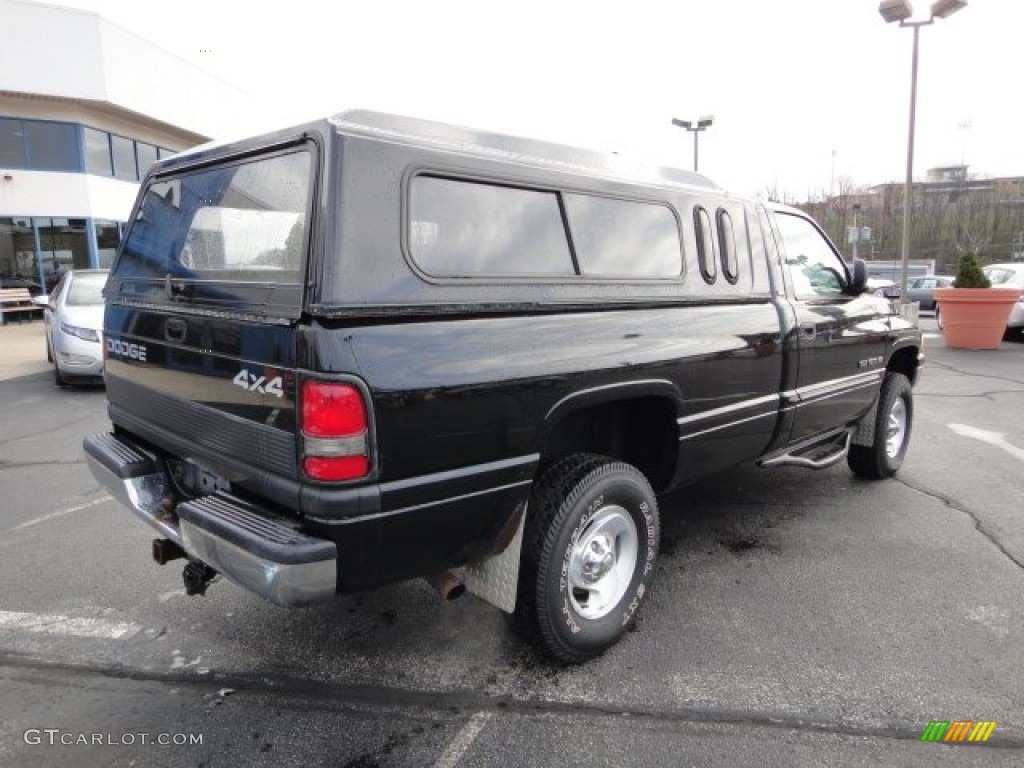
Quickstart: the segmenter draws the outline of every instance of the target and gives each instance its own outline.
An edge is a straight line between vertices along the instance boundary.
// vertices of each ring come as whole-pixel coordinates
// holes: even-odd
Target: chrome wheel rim
[[[600,508],[587,524],[572,547],[569,558],[568,577],[568,589],[571,605],[578,615],[589,620],[599,619],[609,614],[619,603],[629,587],[636,568],[638,549],[638,533],[633,519],[625,509],[615,504]]]
[[[903,398],[898,398],[893,404],[888,415],[886,431],[886,453],[889,458],[897,457],[903,446],[906,435],[908,414],[906,404]]]

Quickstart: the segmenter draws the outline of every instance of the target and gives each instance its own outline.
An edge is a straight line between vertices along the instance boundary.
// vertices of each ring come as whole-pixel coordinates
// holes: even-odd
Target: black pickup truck
[[[897,471],[907,450],[913,411],[911,388],[922,360],[921,333],[886,300],[867,294],[864,263],[847,264],[813,221],[796,209],[737,198],[692,172],[630,165],[615,156],[377,113],[352,112],[257,138],[204,146],[156,164],[145,181],[105,290],[105,373],[112,433],[88,437],[83,448],[97,480],[161,534],[152,547],[158,563],[184,557],[186,591],[201,594],[218,573],[280,605],[298,604],[414,577],[427,577],[448,597],[467,589],[511,613],[541,648],[565,662],[590,659],[622,638],[650,586],[660,537],[657,495],[743,462],[823,468],[845,459],[856,474],[881,479]]]

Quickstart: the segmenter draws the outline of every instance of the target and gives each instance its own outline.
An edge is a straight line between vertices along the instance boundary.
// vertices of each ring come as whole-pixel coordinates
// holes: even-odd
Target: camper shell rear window
[[[201,308],[236,310],[258,315],[298,316],[301,309],[313,184],[314,154],[308,143],[285,150],[206,166],[152,179],[144,190],[114,268],[111,282],[118,300],[169,301]]]

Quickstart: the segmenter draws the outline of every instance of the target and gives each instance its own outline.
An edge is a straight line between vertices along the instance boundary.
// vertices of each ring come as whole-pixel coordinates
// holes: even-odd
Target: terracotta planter
[[[973,288],[969,289],[945,288],[934,290],[934,295],[939,305],[943,321],[943,333],[947,347],[974,349],[995,349],[999,348],[1011,310],[1021,295],[1020,289],[998,288]]]

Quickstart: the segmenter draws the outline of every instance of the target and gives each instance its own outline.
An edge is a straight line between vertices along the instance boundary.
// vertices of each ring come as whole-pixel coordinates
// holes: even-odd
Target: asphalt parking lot
[[[662,499],[663,539],[656,584],[635,631],[602,659],[571,669],[546,663],[519,640],[499,611],[471,597],[442,604],[424,582],[411,582],[305,609],[280,609],[222,580],[203,598],[185,597],[178,566],[157,567],[149,558],[150,531],[101,491],[85,467],[80,448],[83,435],[106,430],[103,387],[57,388],[45,363],[0,366],[0,740],[0,765],[389,766],[1022,765],[1024,754],[1024,343],[1005,343],[994,353],[946,350],[930,319],[925,319],[927,366],[915,392],[916,416],[910,453],[898,478],[874,484],[857,479],[842,465],[820,472],[747,466]],[[986,744],[924,743],[920,737],[931,721],[995,721]],[[0,349],[43,349],[41,331],[0,327]]]

